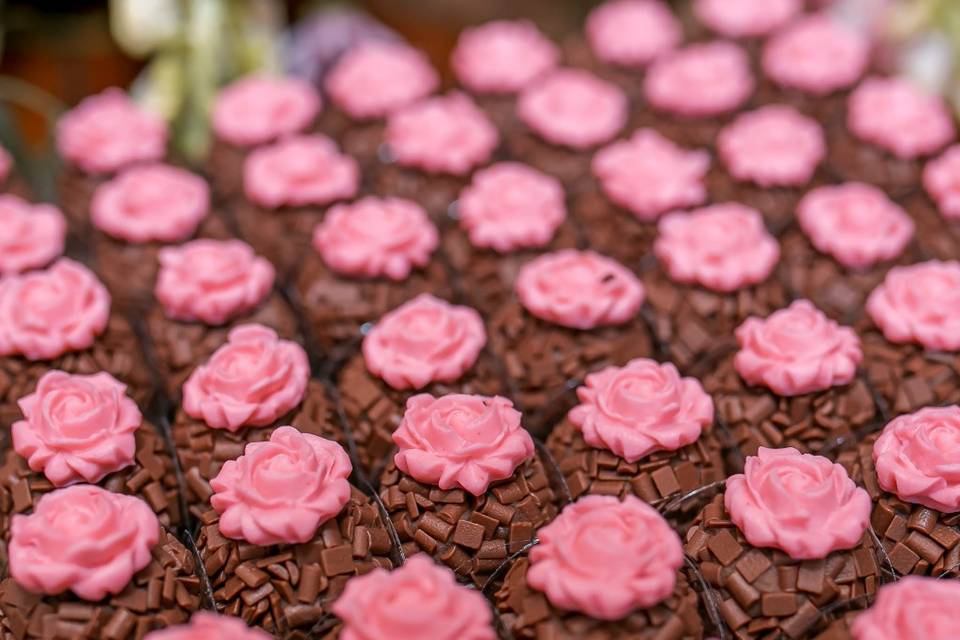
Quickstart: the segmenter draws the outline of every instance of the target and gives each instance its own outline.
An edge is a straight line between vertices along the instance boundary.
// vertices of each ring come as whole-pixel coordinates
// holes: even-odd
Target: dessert
[[[887,640],[916,636],[938,640],[949,638],[954,632],[954,624],[951,617],[951,604],[960,593],[956,582],[914,578],[906,578],[896,583],[885,586],[878,591],[876,603],[851,623],[851,632],[854,640],[865,640],[872,638]]]
[[[67,226],[64,216],[55,206],[46,204],[33,204],[15,195],[6,192],[0,196],[0,276],[15,274],[44,267],[63,254],[66,242]]]
[[[271,637],[261,630],[248,627],[242,621],[232,617],[202,611],[194,614],[191,618],[189,623],[175,626],[167,629],[151,632],[145,640],[267,640]]]
[[[711,30],[721,35],[732,38],[753,38],[765,36],[793,20],[803,9],[803,0],[774,0],[765,2],[761,0],[694,0],[693,10],[697,19]]]

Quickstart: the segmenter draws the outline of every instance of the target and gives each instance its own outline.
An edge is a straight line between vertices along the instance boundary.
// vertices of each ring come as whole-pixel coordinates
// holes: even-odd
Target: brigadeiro
[[[462,393],[489,395],[506,394],[499,365],[486,347],[487,337],[483,321],[479,313],[470,307],[455,305],[425,292],[408,301],[379,318],[363,339],[361,352],[347,361],[337,376],[338,393],[355,443],[362,470],[376,477],[385,464],[393,446],[392,434],[399,424],[408,398],[418,391],[439,395]]]
[[[634,358],[652,356],[653,348],[649,332],[639,313],[645,297],[644,287],[632,272],[616,261],[594,252],[568,249],[544,254],[524,264],[517,276],[514,286],[515,299],[507,302],[490,317],[488,322],[493,349],[504,364],[513,397],[534,432],[538,433],[561,417],[570,404],[571,388],[590,371],[610,365],[621,365]]]
[[[336,442],[286,426],[276,429],[267,441],[248,443],[240,457],[226,462],[211,482],[210,509],[201,515],[197,547],[211,584],[215,608],[281,638],[306,638],[323,625],[331,606],[351,577],[367,573],[379,567],[391,568],[391,540],[375,504],[348,481],[352,468],[346,451]]]
[[[686,535],[685,552],[695,560],[702,576],[718,591],[708,595],[717,599],[722,620],[738,638],[784,637],[793,640],[810,637],[848,609],[864,609],[876,593],[881,572],[870,532],[870,498],[866,491],[857,487],[842,467],[821,456],[803,454],[793,448],[771,449],[760,447],[757,456],[747,458],[744,473],[729,477],[725,492],[703,509]]]
[[[163,528],[149,505],[137,497],[115,493],[93,485],[77,485],[53,491],[40,498],[29,515],[14,515],[7,541],[6,577],[0,583],[0,628],[6,636],[16,638],[87,638],[114,640],[141,638],[149,631],[186,621],[201,605],[202,584],[196,572],[194,556],[171,532]]]
[[[513,564],[496,596],[496,604],[513,636],[519,638],[626,638],[647,640],[670,638],[699,639],[704,637],[704,623],[699,612],[699,598],[681,568],[684,564],[683,546],[678,536],[655,510],[634,496],[628,496],[622,500],[612,496],[587,496],[566,507],[552,523],[540,530],[537,544]]]
[[[721,444],[711,428],[714,421],[714,403],[696,379],[681,377],[672,364],[642,358],[630,361],[623,367],[609,367],[587,374],[584,385],[577,388],[579,402],[551,432],[546,444],[564,476],[573,499],[589,494],[622,496],[633,495],[666,512],[671,521],[686,525],[705,500],[684,497],[725,478]]]
[[[380,478],[380,497],[390,516],[407,556],[422,550],[450,568],[461,579],[483,587],[493,573],[513,555],[533,541],[539,528],[554,518],[562,500],[550,483],[548,464],[536,451],[533,440],[522,424],[522,416],[507,398],[457,394],[435,397],[429,394],[419,394],[408,399],[402,421],[392,437],[398,449]]]

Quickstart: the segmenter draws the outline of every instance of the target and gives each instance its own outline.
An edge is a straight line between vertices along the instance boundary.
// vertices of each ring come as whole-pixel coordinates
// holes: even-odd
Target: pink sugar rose
[[[928,162],[923,173],[923,184],[927,192],[935,202],[941,214],[949,220],[960,220],[960,145],[955,145],[948,148],[941,156]]]
[[[803,10],[803,0],[695,0],[693,7],[696,17],[710,29],[722,35],[733,38],[748,38],[764,36],[787,23]]]
[[[0,198],[0,276],[14,274],[45,266],[63,253],[67,229],[66,219],[57,207],[47,204],[31,204],[15,195],[2,194]]]
[[[660,0],[609,0],[593,9],[588,16],[585,29],[590,46],[595,56],[603,62],[629,67],[643,67],[659,56],[670,51],[680,44],[683,38],[682,27],[670,8]]]
[[[300,78],[279,76],[251,75],[242,78],[221,89],[214,103],[211,119],[212,128],[217,137],[238,147],[247,147],[267,143],[284,136],[306,130],[320,113],[322,106],[321,99],[315,88]]]
[[[461,32],[450,60],[453,70],[461,84],[475,93],[507,94],[515,93],[557,65],[560,55],[558,47],[541,33],[533,22],[498,20],[465,29]]]
[[[852,637],[857,640],[951,640],[957,636],[957,620],[956,605],[960,597],[960,585],[957,581],[915,576],[904,576],[896,582],[880,587],[874,605],[856,616],[851,625]]]
[[[339,514],[350,498],[351,488],[347,479],[352,471],[350,460],[342,446],[333,441],[299,431],[291,426],[282,426],[275,430],[268,441],[249,443],[239,458],[225,462],[220,472],[210,483],[214,493],[210,499],[212,507],[220,514],[219,529],[224,536],[259,546],[306,543],[312,539],[321,525]]]
[[[269,640],[273,637],[259,629],[248,627],[242,619],[236,617],[203,611],[197,611],[191,618],[189,624],[182,624],[151,632],[145,636],[145,640]]]
[[[607,367],[586,376],[585,384],[577,389],[579,404],[568,413],[569,420],[581,429],[585,441],[592,447],[609,450],[631,464],[656,451],[675,451],[696,441],[704,428],[712,424],[714,413],[713,401],[696,379],[680,376],[675,366],[670,363],[661,364],[649,359],[634,359],[622,367]]]
[[[724,40],[689,45],[659,58],[649,67],[644,82],[644,92],[647,100],[654,108],[669,113],[692,118],[705,118],[717,116],[735,109],[747,101],[754,89],[754,81],[746,52],[739,46]]]

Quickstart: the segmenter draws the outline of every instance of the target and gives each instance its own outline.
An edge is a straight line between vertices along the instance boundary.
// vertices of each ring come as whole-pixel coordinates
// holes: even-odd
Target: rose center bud
[[[52,325],[71,317],[74,310],[75,296],[68,292],[64,292],[58,284],[46,278],[36,277],[25,281],[21,290],[20,303],[16,309],[26,327],[35,327],[44,331],[48,331]]]
[[[101,409],[105,409],[105,405],[98,402],[96,398],[77,392],[64,394],[55,398],[51,407],[50,415],[57,424],[62,435],[75,438],[82,438],[90,436],[98,432],[104,425],[105,420],[98,419]]]

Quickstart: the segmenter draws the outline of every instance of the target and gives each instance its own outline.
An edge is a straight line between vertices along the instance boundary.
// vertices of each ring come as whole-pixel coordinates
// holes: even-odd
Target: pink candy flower
[[[960,145],[954,145],[949,148],[939,157],[927,163],[923,173],[923,184],[927,192],[936,203],[941,214],[946,218],[952,220],[960,220]]]
[[[643,67],[657,57],[675,48],[682,40],[682,27],[672,11],[660,0],[609,0],[591,11],[586,22],[586,35],[594,55],[602,61],[627,67]]]
[[[674,281],[689,284],[695,283],[715,291],[729,292],[764,281],[771,274],[780,256],[779,244],[766,230],[761,215],[751,208],[735,203],[725,203],[706,207],[686,213],[671,213],[661,219],[658,229],[659,235],[654,246],[654,251]]]
[[[199,611],[192,616],[189,624],[178,625],[155,631],[146,635],[145,640],[270,640],[272,636],[259,629],[248,627],[242,619],[233,616],[216,614],[204,611]]]
[[[214,104],[211,119],[212,127],[217,137],[233,145],[245,147],[267,143],[281,137],[307,129],[321,111],[322,104],[319,94],[309,83],[294,77],[274,77],[262,75],[252,75],[237,80],[220,91]]]
[[[905,576],[896,582],[885,585],[879,589],[874,605],[855,617],[851,625],[851,632],[854,640],[913,640],[921,638],[925,640],[950,640],[957,635],[956,604],[960,596],[960,582],[915,576]]]
[[[451,55],[451,65],[460,83],[472,91],[479,93],[507,94],[517,92],[555,66],[560,58],[560,52],[557,46],[543,35],[534,24],[528,21],[515,21],[500,20],[469,28],[461,32],[456,46]]]
[[[695,378],[682,378],[672,363],[661,364],[649,359],[635,359],[620,367],[608,367],[586,376],[585,385],[576,389],[580,403],[569,412],[569,420],[581,429],[585,441],[593,447],[607,449],[631,463],[635,462],[655,451],[675,451],[696,441],[704,428],[712,424],[714,412],[712,400]]]
[[[347,479],[352,470],[350,461],[342,446],[332,441],[284,425],[275,430],[268,441],[248,443],[243,455],[236,459],[225,462],[220,472],[210,483],[214,492],[210,499],[211,505],[220,514],[219,529],[224,536],[245,541],[258,546],[305,543],[312,539],[321,525],[339,514],[350,498],[351,488]]]
[[[63,253],[67,228],[66,222],[61,212],[56,207],[46,204],[31,204],[14,195],[2,194],[0,198],[0,275],[9,275],[45,266]]]
[[[241,426],[268,426],[297,406],[303,399],[310,375],[307,355],[299,344],[286,340],[280,340],[274,330],[259,324],[240,325],[230,331],[227,343],[219,348],[208,361],[195,369],[183,386],[182,408],[190,416],[202,420],[210,427],[236,432]]]
[[[527,577],[530,586],[545,593],[551,604],[561,609],[576,611],[601,620],[620,620],[639,608],[649,608],[663,601],[673,593],[679,568],[683,565],[683,550],[679,537],[656,510],[631,494],[622,501],[613,496],[587,496],[566,507],[556,519],[538,532],[539,543],[530,550],[530,566]]]
[[[452,382],[461,377],[475,362],[486,341],[486,334],[481,316],[473,308],[452,305],[429,294],[422,294],[383,316],[363,340],[362,350],[367,369],[395,389],[420,389],[433,382]]]
[[[701,204],[706,198],[705,176],[710,166],[710,155],[704,150],[687,150],[677,145],[654,130],[645,128],[635,132],[629,139],[615,142],[597,152],[592,163],[592,169],[607,197],[617,204],[631,211],[641,221],[652,221],[667,211]]]
[[[633,273],[614,260],[593,252],[568,249],[545,254],[528,262],[521,268],[515,284],[516,294],[523,306],[533,315],[549,322],[574,329],[588,330],[596,327],[625,324],[637,315],[646,295],[643,286]]]
[[[644,92],[649,103],[658,110],[687,117],[700,118],[712,117],[734,110],[745,102],[754,91],[754,82],[747,55],[743,49],[732,43],[720,41],[690,45],[657,59],[648,70],[644,82]]]
[[[763,36],[787,23],[803,10],[803,0],[695,0],[693,7],[696,17],[712,30],[722,35],[733,38],[749,38]]]

